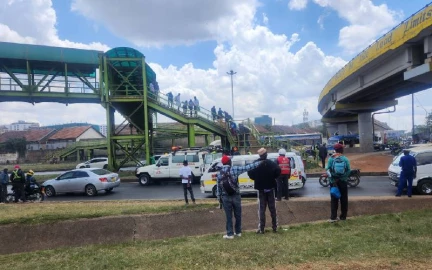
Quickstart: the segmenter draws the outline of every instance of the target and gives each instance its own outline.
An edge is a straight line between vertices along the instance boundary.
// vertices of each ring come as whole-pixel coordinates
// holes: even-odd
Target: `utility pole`
[[[235,119],[234,114],[234,102],[233,87],[233,76],[238,72],[234,72],[233,70],[229,70],[231,71],[226,73],[231,76],[231,82],[232,98],[232,118]]]

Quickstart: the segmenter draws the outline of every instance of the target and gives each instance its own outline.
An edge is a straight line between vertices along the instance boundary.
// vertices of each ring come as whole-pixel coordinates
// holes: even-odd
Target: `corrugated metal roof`
[[[51,136],[50,136],[48,140],[67,140],[76,139],[91,127],[90,124],[89,126],[85,126],[71,127],[61,129]]]
[[[104,52],[93,50],[87,50],[71,48],[67,48],[47,46],[37,45],[23,44],[4,42],[0,42],[0,58],[11,59],[21,59],[38,61],[59,62],[81,64],[86,64],[98,66],[99,64],[99,54]]]
[[[6,132],[0,135],[0,143],[3,143],[10,139],[15,138],[25,138],[27,142],[38,142],[42,140],[52,132],[55,130],[53,129],[28,129],[30,130],[22,131],[12,131]]]

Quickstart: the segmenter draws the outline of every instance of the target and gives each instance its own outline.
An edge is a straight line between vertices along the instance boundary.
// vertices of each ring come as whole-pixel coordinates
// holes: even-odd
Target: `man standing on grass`
[[[258,208],[259,218],[259,226],[256,232],[258,234],[264,234],[265,230],[266,216],[265,214],[267,206],[268,205],[272,220],[272,228],[274,233],[278,232],[277,231],[277,215],[275,201],[275,194],[276,180],[279,176],[281,172],[280,167],[276,163],[272,161],[267,159],[267,153],[266,149],[262,148],[257,151],[260,157],[258,160],[263,162],[261,166],[255,169],[248,172],[250,179],[254,180],[254,187],[258,192],[258,202],[259,210]]]
[[[331,216],[329,222],[335,222],[339,220],[346,220],[347,216],[348,208],[348,192],[347,183],[351,169],[349,160],[343,154],[344,148],[342,144],[335,144],[334,147],[335,153],[329,158],[326,170],[330,171],[330,187],[338,187],[341,195],[340,199],[333,196],[331,196]],[[339,218],[337,218],[337,215],[339,200],[341,205],[341,213]]]
[[[193,204],[195,204],[195,200],[191,184],[192,180],[192,173],[191,169],[188,165],[188,161],[184,159],[183,163],[184,167],[181,168],[179,173],[182,180],[182,184],[184,192],[185,204],[188,205],[188,198],[187,191],[189,191]]]
[[[238,176],[243,173],[258,167],[261,162],[256,162],[243,166],[232,166],[232,162],[230,156],[224,155],[221,161],[223,165],[217,176],[217,185],[218,197],[222,203],[226,216],[226,228],[227,234],[222,237],[225,239],[233,239],[234,236],[241,237],[242,228],[241,227],[241,199],[239,185],[238,180]],[[233,227],[232,218],[233,212],[235,219],[235,232],[233,232]]]

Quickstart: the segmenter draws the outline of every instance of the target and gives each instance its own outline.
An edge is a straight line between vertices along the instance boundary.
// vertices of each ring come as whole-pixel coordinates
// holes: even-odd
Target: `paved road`
[[[69,194],[61,195],[51,198],[47,198],[48,201],[65,201],[88,200],[124,200],[147,199],[183,199],[183,191],[181,185],[178,183],[163,183],[160,185],[154,185],[146,187],[142,187],[137,183],[122,183],[120,187],[114,189],[112,193],[101,192],[97,197],[87,197],[82,194]],[[362,177],[360,185],[355,188],[349,188],[349,196],[383,196],[394,195],[396,191],[394,187],[390,185],[390,181],[388,177]],[[303,189],[295,191],[290,191],[290,196],[297,197],[329,197],[329,189],[322,187],[319,183],[317,178],[312,178],[307,181],[306,185]],[[194,185],[193,188],[196,199],[211,198],[210,194],[203,194],[200,192],[199,185]],[[251,198],[256,197],[256,194],[248,194],[243,196],[246,197]]]

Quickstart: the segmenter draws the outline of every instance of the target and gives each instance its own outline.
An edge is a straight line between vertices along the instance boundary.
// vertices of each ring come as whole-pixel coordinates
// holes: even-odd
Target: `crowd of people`
[[[259,157],[255,162],[242,166],[236,166],[232,165],[232,156],[223,154],[217,175],[217,195],[226,217],[226,234],[222,237],[225,239],[233,239],[236,237],[241,237],[242,231],[242,224],[241,219],[242,215],[241,198],[238,178],[240,174],[247,172],[249,177],[254,181],[254,187],[258,195],[258,226],[256,234],[265,234],[266,218],[266,209],[269,208],[271,219],[271,227],[273,232],[277,234],[278,228],[278,223],[276,207],[276,202],[284,199],[289,201],[289,189],[288,180],[291,174],[291,168],[292,164],[289,157],[286,157],[286,149],[280,149],[278,158],[275,162],[267,158],[267,151],[264,147],[257,151]],[[348,194],[347,183],[350,172],[350,165],[349,161],[343,154],[343,145],[336,144],[334,147],[336,153],[330,157],[326,167],[329,173],[329,177],[332,188],[337,188],[340,193],[339,197],[331,196],[331,205],[329,222],[335,222],[341,220],[346,220],[348,209]],[[185,182],[184,192],[186,204],[188,202],[187,197],[187,192],[190,186],[190,174],[189,170],[182,169],[181,177]],[[339,218],[337,215],[339,201],[341,205],[341,212]],[[193,192],[189,191],[193,202],[194,202]],[[187,168],[187,162],[183,165]],[[233,215],[235,222],[233,227]]]
[[[198,99],[195,95],[193,99],[181,101],[181,94],[174,95],[171,91],[166,94],[167,98],[167,106],[170,108],[174,108],[178,111],[183,113],[184,115],[192,117],[197,117],[200,110],[200,104]],[[227,111],[223,111],[220,107],[218,111],[214,105],[211,109],[211,119],[214,121],[230,123],[234,123],[231,115]],[[160,102],[159,96],[161,92],[160,91],[159,86],[157,81],[149,82],[149,93],[150,97],[158,102]]]
[[[26,193],[36,185],[39,186],[34,176],[34,171],[30,170],[26,173],[21,169],[19,165],[15,165],[13,170],[10,174],[10,176],[7,168],[0,172],[0,203],[7,203],[7,191],[8,193],[7,186],[12,183],[12,189],[15,195],[14,200],[15,203],[21,202],[25,202],[27,201],[26,197]]]

